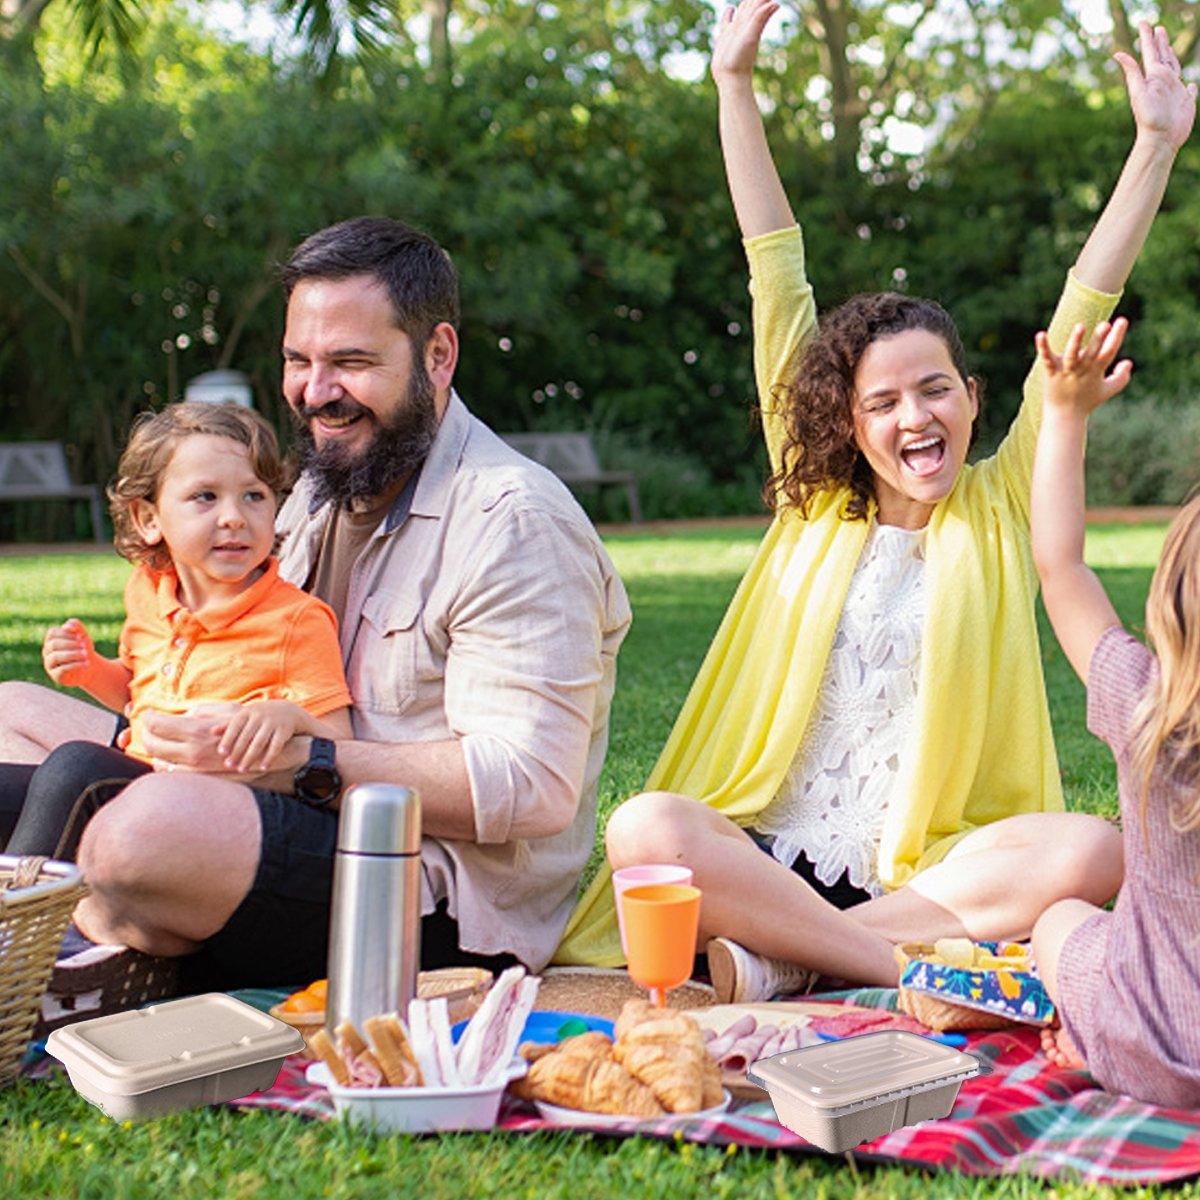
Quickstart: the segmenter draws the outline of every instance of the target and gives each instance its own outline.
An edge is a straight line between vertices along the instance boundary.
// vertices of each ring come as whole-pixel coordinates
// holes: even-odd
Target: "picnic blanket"
[[[1046,1178],[1077,1178],[1087,1182],[1131,1185],[1176,1181],[1200,1174],[1200,1111],[1159,1108],[1101,1091],[1085,1072],[1055,1069],[1041,1053],[1036,1030],[1013,1028],[996,1032],[969,1034],[967,1049],[990,1065],[992,1073],[964,1082],[951,1117],[901,1129],[855,1149],[850,1156],[861,1161],[953,1169],[969,1175],[1001,1175],[1027,1172]],[[605,1136],[641,1136],[825,1155],[777,1122],[769,1100],[739,1104],[718,1117],[671,1124],[634,1123],[602,1131]],[[863,989],[802,999],[828,1003],[828,1014],[812,1019],[816,1031],[846,1036],[889,1028],[919,1029],[911,1018],[896,1013],[896,991],[891,989]],[[306,1061],[296,1057],[287,1059],[273,1088],[230,1102],[242,1109],[276,1109],[324,1121],[336,1116],[328,1092],[305,1081]],[[506,1096],[497,1128],[519,1133],[564,1128]],[[236,992],[236,996],[265,1010],[285,996],[284,992]],[[56,1069],[51,1059],[31,1053],[25,1073],[40,1078]]]
[[[1143,1184],[1177,1180],[1200,1174],[1200,1110],[1174,1110],[1155,1107],[1101,1091],[1085,1072],[1055,1069],[1042,1055],[1036,1030],[1014,1027],[1003,1031],[968,1035],[968,1049],[989,1064],[993,1073],[964,1082],[950,1118],[906,1127],[851,1151],[852,1158],[864,1161],[954,1169],[970,1175],[1001,1175],[1025,1171],[1047,1178],[1078,1178],[1092,1183]],[[703,1143],[824,1154],[778,1123],[769,1100],[741,1104],[718,1117],[658,1127],[644,1123],[603,1131],[608,1136],[636,1135]],[[863,989],[802,999],[829,1002],[829,1015],[813,1018],[816,1031],[844,1036],[890,1028],[919,1029],[912,1019],[897,1013],[895,989]],[[335,1113],[327,1092],[304,1081],[304,1061],[288,1059],[273,1089],[234,1102],[240,1107],[278,1109],[329,1120]],[[506,1097],[498,1128],[516,1133],[562,1128],[519,1102]],[[268,1008],[282,993],[239,993],[241,998]],[[874,1009],[871,1014],[846,1013],[846,1004]]]

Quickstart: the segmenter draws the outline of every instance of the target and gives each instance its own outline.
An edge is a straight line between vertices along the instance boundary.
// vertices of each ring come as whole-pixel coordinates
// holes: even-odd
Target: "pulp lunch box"
[[[75,1089],[114,1120],[143,1119],[204,1104],[224,1102],[272,1086],[285,1057],[303,1049],[303,1035],[279,1020],[228,995],[214,992],[86,1020],[51,1032],[45,1049],[64,1064]]]
[[[983,1065],[973,1056],[905,1031],[882,1031],[802,1048],[753,1063],[746,1077],[769,1092],[780,1123],[808,1141],[830,1152],[841,1152],[907,1125],[948,1116],[963,1081],[983,1072]]]

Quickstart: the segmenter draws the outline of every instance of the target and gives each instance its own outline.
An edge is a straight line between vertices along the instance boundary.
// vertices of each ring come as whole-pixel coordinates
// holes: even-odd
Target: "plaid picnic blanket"
[[[1200,1110],[1174,1110],[1155,1107],[1101,1091],[1085,1072],[1057,1070],[1041,1055],[1037,1031],[1016,1027],[1004,1031],[968,1035],[968,1050],[990,1064],[993,1072],[964,1082],[950,1118],[903,1128],[850,1152],[855,1159],[957,1170],[970,1175],[1002,1175],[1025,1171],[1047,1178],[1079,1178],[1090,1183],[1144,1184],[1178,1180],[1200,1173]],[[604,1132],[611,1136],[633,1135],[819,1154],[823,1153],[779,1124],[769,1101],[745,1103],[718,1117],[661,1126],[634,1123]],[[844,1036],[889,1028],[918,1029],[914,1021],[895,1012],[896,991],[887,989],[865,989],[803,999],[829,1001],[829,1015],[813,1019],[815,1030]],[[327,1092],[305,1082],[303,1061],[288,1059],[273,1089],[235,1102],[238,1107],[280,1109],[320,1119],[335,1115]],[[524,1132],[562,1128],[506,1097],[499,1124],[500,1130]],[[265,1008],[282,997],[282,993],[238,993],[241,998]],[[869,1014],[846,1012],[846,1003],[876,1010]]]

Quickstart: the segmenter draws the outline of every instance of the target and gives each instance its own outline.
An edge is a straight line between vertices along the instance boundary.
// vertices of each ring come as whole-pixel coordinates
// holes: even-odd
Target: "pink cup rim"
[[[619,869],[613,872],[613,881],[627,887],[643,884],[650,885],[657,883],[683,882],[682,876],[695,877],[691,868],[672,864],[644,864]],[[655,877],[655,873],[668,872],[677,873],[682,877],[678,880],[667,880]],[[640,873],[645,873],[646,878],[639,878]]]

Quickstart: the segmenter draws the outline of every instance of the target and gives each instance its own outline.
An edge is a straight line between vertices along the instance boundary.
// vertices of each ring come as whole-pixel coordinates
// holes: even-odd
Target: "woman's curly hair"
[[[230,403],[186,402],[170,404],[163,410],[143,412],[135,420],[115,478],[106,490],[114,529],[114,545],[118,553],[133,563],[141,563],[160,571],[171,565],[169,549],[162,543],[150,544],[142,537],[132,516],[137,501],[156,502],[162,477],[180,442],[189,435],[204,434],[228,438],[246,447],[255,476],[279,498],[287,482],[287,469],[281,457],[275,432],[266,420],[251,410]]]
[[[797,378],[790,384],[778,384],[772,395],[774,410],[784,423],[784,442],[781,468],[769,477],[763,494],[771,508],[793,507],[806,518],[813,495],[825,489],[849,487],[851,495],[840,514],[847,520],[866,519],[875,493],[872,469],[856,444],[853,419],[855,374],[865,350],[877,339],[913,329],[929,331],[944,340],[957,373],[966,384],[968,374],[962,340],[949,314],[934,301],[888,292],[856,295],[822,317],[817,332],[803,352]],[[978,415],[971,431],[973,443],[978,423]]]

